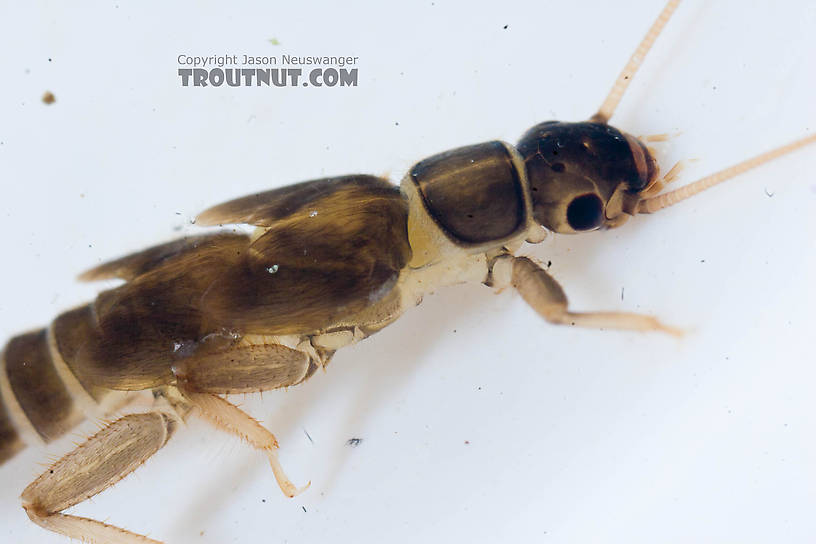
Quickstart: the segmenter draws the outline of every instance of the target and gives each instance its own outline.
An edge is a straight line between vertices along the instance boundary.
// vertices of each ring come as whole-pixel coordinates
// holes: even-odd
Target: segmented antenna
[[[613,115],[629,84],[644,60],[646,55],[649,51],[679,4],[681,0],[670,0],[661,12],[619,75],[609,93],[596,114],[591,117],[590,121],[606,124]]]
[[[772,160],[794,151],[811,143],[816,143],[816,133],[744,161],[675,190],[642,200],[638,204],[636,213],[652,213],[675,204],[727,180]]]

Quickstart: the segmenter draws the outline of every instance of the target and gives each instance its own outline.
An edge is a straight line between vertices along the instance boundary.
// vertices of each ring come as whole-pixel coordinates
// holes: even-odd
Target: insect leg
[[[296,487],[285,474],[277,456],[278,443],[274,435],[251,416],[226,400],[214,394],[206,393],[184,392],[185,397],[189,400],[192,405],[198,408],[201,416],[218,428],[244,439],[257,449],[264,451],[268,458],[276,480],[281,490],[286,496],[291,498],[306,490],[311,482],[300,488]]]
[[[286,476],[279,462],[277,454],[278,444],[274,435],[249,415],[219,396],[219,394],[256,392],[284,387],[296,384],[310,376],[317,367],[312,356],[303,351],[276,344],[248,344],[236,346],[225,352],[210,354],[190,360],[173,368],[178,380],[178,387],[190,403],[199,409],[200,415],[218,428],[245,439],[254,447],[266,453],[277,481],[283,493],[292,498],[307,488],[309,484],[299,489]]]
[[[650,331],[659,331],[678,336],[683,335],[681,330],[663,324],[655,317],[641,314],[618,312],[597,312],[577,313],[568,311],[568,300],[562,288],[553,277],[529,258],[504,255],[495,260],[492,271],[493,286],[500,287],[512,285],[532,308],[550,323],[570,325],[591,328],[603,328],[623,330]]]
[[[176,418],[164,412],[155,411],[147,413],[127,415],[108,425],[74,450],[63,457],[25,489],[22,494],[23,507],[32,521],[44,528],[84,542],[102,542],[118,544],[162,544],[157,541],[96,520],[60,513],[64,510],[94,496],[117,482],[136,469],[163,446],[172,434],[177,424]]]

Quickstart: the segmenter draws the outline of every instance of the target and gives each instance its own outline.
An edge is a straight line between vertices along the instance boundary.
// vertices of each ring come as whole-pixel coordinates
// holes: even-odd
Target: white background
[[[171,543],[280,542],[810,542],[816,532],[816,402],[813,345],[816,257],[816,148],[810,148],[658,215],[635,218],[619,230],[550,239],[524,251],[552,263],[551,272],[563,283],[575,310],[617,309],[650,313],[692,332],[682,341],[660,336],[547,326],[512,292],[496,296],[483,286],[459,286],[436,294],[375,337],[338,353],[329,368],[301,386],[241,402],[279,436],[283,465],[296,482],[312,481],[311,490],[290,501],[281,495],[262,456],[201,423],[191,423],[135,475],[71,512],[102,519]],[[194,214],[225,199],[320,176],[360,172],[401,177],[413,162],[442,150],[494,138],[515,142],[528,127],[545,119],[582,120],[593,113],[660,8],[659,2],[424,2],[248,5],[186,2],[163,6],[34,2],[2,7],[0,30],[3,78],[0,87],[0,228],[5,259],[0,286],[0,338],[46,323],[61,311],[92,298],[101,286],[76,284],[73,277],[93,264],[190,232]],[[697,158],[683,173],[683,183],[816,130],[816,7],[810,2],[689,1],[678,10],[612,122],[635,135],[677,133],[660,155],[665,168],[683,158]],[[359,55],[358,88],[181,88],[176,55],[243,54]],[[50,456],[67,450],[75,436],[48,449],[32,448],[0,468],[0,542],[66,543],[28,522],[16,497]],[[39,101],[46,89],[57,95],[52,107]],[[356,449],[345,444],[352,436],[364,439]]]

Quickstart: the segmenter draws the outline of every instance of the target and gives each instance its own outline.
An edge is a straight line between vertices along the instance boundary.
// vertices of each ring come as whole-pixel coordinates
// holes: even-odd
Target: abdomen
[[[84,345],[94,325],[91,304],[61,314],[49,327],[19,335],[9,340],[0,356],[0,464],[21,450],[31,441],[49,443],[62,436],[83,421],[89,408],[111,402],[116,392],[93,385],[93,379],[82,371],[80,362]]]

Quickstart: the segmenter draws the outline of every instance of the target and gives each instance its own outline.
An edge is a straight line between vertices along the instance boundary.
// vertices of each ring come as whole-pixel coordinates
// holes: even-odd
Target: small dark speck
[[[178,225],[174,227],[173,226],[173,231],[176,232],[178,232],[182,230],[183,226],[182,225]]]
[[[625,288],[623,286],[621,289],[621,299],[623,302],[624,298],[624,292]]]
[[[302,506],[303,511],[306,512],[307,512],[307,508],[306,510],[305,506]]]
[[[52,58],[48,58],[48,62],[52,62]]]
[[[713,85],[712,90],[716,91],[718,89],[716,88],[718,87],[714,86]]]
[[[395,122],[395,126],[399,126],[399,122]]]
[[[503,29],[506,29],[504,30],[508,29],[509,25],[505,25],[504,24]]]
[[[700,262],[701,263],[705,263],[705,259],[701,259]]]
[[[456,333],[458,331],[455,329],[454,328],[453,333]]]
[[[552,265],[552,261],[548,261],[547,264],[547,269],[549,269]]]
[[[93,247],[92,244],[88,244],[88,247],[91,248]]]
[[[308,432],[304,427],[303,431],[306,436],[313,445],[314,443],[312,437],[311,437]]]
[[[262,503],[265,503],[266,501],[266,499],[262,499]]]
[[[467,440],[465,440],[464,443],[465,445],[469,445],[471,443]]]
[[[46,91],[43,95],[41,99],[44,104],[49,105],[54,104],[56,101],[55,95],[50,91]]]
[[[351,447],[356,447],[360,445],[364,439],[360,438],[350,438],[350,439],[346,441],[346,445],[350,446]]]
[[[182,215],[181,212],[175,212],[175,215],[180,215],[178,216]]]
[[[767,188],[764,188],[764,193],[765,191],[766,196],[770,197],[769,198],[774,196],[775,193],[771,192],[769,192]]]

